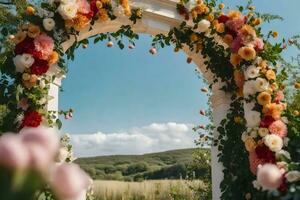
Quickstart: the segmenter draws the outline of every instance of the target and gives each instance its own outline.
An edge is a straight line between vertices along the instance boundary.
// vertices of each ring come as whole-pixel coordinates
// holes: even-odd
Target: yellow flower
[[[273,37],[276,38],[278,37],[279,33],[277,31],[273,31],[272,34]]]
[[[299,84],[298,82],[294,84],[294,86],[296,89],[300,89],[300,82]]]
[[[13,42],[16,44],[20,43],[21,42],[25,39],[27,35],[25,31],[20,31],[15,35],[14,36]]]
[[[23,83],[25,87],[29,89],[35,86],[37,82],[38,78],[36,75],[30,75],[30,76],[29,80],[23,80]]]
[[[271,98],[272,100],[270,93],[266,92],[262,92],[257,96],[257,100],[259,104],[263,106],[271,103]]]
[[[239,116],[235,117],[234,118],[234,122],[237,124],[241,124],[242,120],[243,119]]]
[[[293,115],[297,117],[297,115],[298,117],[300,113],[298,112],[300,111],[295,110],[294,112],[293,110]]]
[[[28,81],[30,78],[30,74],[26,73],[24,73],[22,74],[22,78],[24,81]]]
[[[225,4],[224,3],[220,3],[222,4],[219,4],[219,9],[221,9],[221,10],[225,8]]]
[[[101,8],[100,10],[99,8],[98,14],[99,20],[102,21],[107,21],[109,18],[108,14],[106,10],[106,9]]]
[[[249,152],[253,152],[257,146],[257,145],[254,139],[250,137],[248,137],[245,142],[245,146],[247,151]]]
[[[239,56],[245,60],[248,61],[254,60],[256,57],[256,53],[255,49],[251,46],[248,46],[240,48],[238,52]]]
[[[252,26],[246,24],[245,26],[244,24],[240,31],[243,35],[250,35],[254,37],[256,36],[256,32]]]
[[[230,11],[228,14],[228,17],[231,19],[237,19],[241,18],[242,14],[238,11],[232,10],[234,11]]]
[[[254,19],[255,20],[251,23],[255,26],[257,26],[261,24],[262,23],[262,19],[261,18],[258,18]]]
[[[74,19],[72,21],[72,28],[73,26],[75,30],[79,31],[84,28],[88,25],[90,21],[88,17],[82,14],[78,13]]]
[[[237,67],[236,66],[240,64],[241,60],[241,57],[237,54],[231,54],[230,58],[230,62],[233,66]]]
[[[199,36],[195,33],[192,33],[190,37],[190,40],[193,42],[195,42],[199,40]]]
[[[224,33],[225,31],[225,27],[224,23],[218,23],[215,28],[217,29],[215,30],[219,33]]]
[[[271,70],[267,70],[266,74],[265,74],[267,79],[270,80],[276,80],[276,74],[273,70],[269,69]]]
[[[214,15],[210,13],[206,18],[208,21],[213,22],[215,18]]]
[[[28,29],[27,35],[32,38],[34,38],[38,36],[39,34],[40,36],[40,31],[41,33],[39,26],[33,25],[34,24],[29,24]]]
[[[269,66],[268,65],[266,60],[262,60],[259,64],[259,66],[261,69],[265,69]]]
[[[35,10],[32,6],[28,6],[26,9],[26,13],[30,15],[34,14]]]
[[[55,51],[54,50],[50,56],[49,55],[48,62],[50,65],[53,64],[57,63],[57,62],[59,58],[59,54]]]
[[[251,11],[254,11],[256,9],[255,6],[250,6],[247,8]]]
[[[233,36],[229,34],[226,34],[223,38],[223,40],[226,44],[230,46],[232,44],[233,40]]]
[[[207,14],[209,12],[209,8],[204,4],[200,4],[196,5],[193,9],[193,11],[194,11],[198,14]]]

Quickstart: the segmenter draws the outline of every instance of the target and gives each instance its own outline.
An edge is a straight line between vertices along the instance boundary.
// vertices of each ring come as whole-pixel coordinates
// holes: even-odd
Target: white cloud
[[[114,133],[109,133],[99,132],[92,134],[71,135],[71,141],[74,147],[74,152],[77,157],[82,157],[103,155],[128,154],[142,154],[146,153],[164,151],[173,149],[188,148],[195,147],[194,141],[198,135],[191,130],[195,126],[191,124],[183,124],[170,122],[168,123],[155,123],[142,127],[135,127],[131,129]]]

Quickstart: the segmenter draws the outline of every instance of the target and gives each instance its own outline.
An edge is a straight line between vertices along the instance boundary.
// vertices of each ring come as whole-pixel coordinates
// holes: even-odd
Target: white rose
[[[253,128],[259,126],[261,120],[260,116],[262,115],[259,112],[255,111],[250,111],[245,113],[245,118],[247,122],[247,126],[251,128]]]
[[[276,153],[275,155],[277,160],[281,159],[283,157],[286,159],[290,160],[291,158],[290,153],[284,150],[281,150],[277,152]]]
[[[55,21],[51,18],[47,18],[43,19],[43,27],[46,29],[44,30],[51,31],[52,31],[55,26]]]
[[[198,25],[198,27],[196,31],[199,32],[206,32],[209,28],[211,24],[208,20],[203,19],[203,20],[200,21]]]
[[[291,171],[289,172],[288,172],[285,176],[288,181],[289,182],[293,182],[300,181],[300,172],[298,171]]]
[[[257,180],[256,180],[252,182],[253,186],[255,189],[260,190],[261,189],[261,185],[259,184]]]
[[[256,130],[252,130],[250,133],[250,135],[252,138],[256,138],[258,135]]]
[[[66,20],[71,19],[75,18],[77,13],[78,7],[76,3],[69,3],[67,4],[61,4],[58,8],[58,10],[59,14]]]
[[[255,85],[257,92],[261,92],[266,91],[269,87],[269,82],[265,79],[261,78],[257,78],[255,81]]]
[[[260,137],[264,137],[269,134],[269,130],[266,128],[259,128],[258,133],[260,136]]]
[[[241,138],[243,142],[245,142],[249,136],[248,136],[247,132],[245,132],[243,133]]]
[[[252,95],[256,93],[257,92],[255,84],[257,82],[253,80],[249,80],[251,81],[246,81],[244,85],[243,92],[243,93],[245,96],[246,97],[250,95]]]
[[[16,67],[16,71],[22,73],[23,73],[25,69],[31,67],[34,62],[34,58],[29,54],[23,54],[21,55],[17,55],[17,56],[13,58],[13,61]]]
[[[248,67],[246,71],[245,72],[245,77],[246,79],[255,78],[259,76],[259,72],[260,72],[259,68],[255,67],[257,66],[251,65],[253,66]]]
[[[281,150],[283,146],[283,141],[281,137],[277,135],[273,134],[269,134],[264,137],[264,144],[269,147],[271,151],[276,152]]]

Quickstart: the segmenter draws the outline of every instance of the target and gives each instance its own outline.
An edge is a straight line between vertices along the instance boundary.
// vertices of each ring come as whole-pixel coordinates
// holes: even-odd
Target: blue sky
[[[193,124],[207,123],[205,119],[198,114],[200,109],[206,108],[207,96],[199,91],[205,85],[195,74],[195,65],[186,63],[185,53],[174,53],[172,47],[160,49],[157,55],[150,55],[148,51],[151,43],[151,37],[147,35],[140,35],[140,40],[136,41],[136,46],[134,50],[114,48],[107,48],[105,43],[91,44],[88,49],[79,48],[76,52],[76,58],[74,62],[69,62],[69,73],[63,83],[64,92],[60,93],[60,109],[74,108],[75,112],[72,120],[64,122],[63,132],[84,135],[99,133],[106,135],[113,134],[127,133],[131,136],[134,129],[143,130],[155,123],[168,128],[168,122],[175,122],[178,126],[185,125],[190,128],[187,134],[194,134],[190,130]],[[253,0],[258,11],[280,15],[285,18],[285,22],[277,21],[263,26],[263,30],[277,30],[280,34],[280,38],[292,36],[300,32],[299,12],[300,0],[288,0],[284,1],[276,0]],[[225,4],[231,7],[247,1],[236,0],[223,0]],[[183,143],[188,147],[193,145],[192,139],[190,143]],[[289,49],[287,56],[295,52]],[[154,151],[150,149],[148,151],[138,150],[142,152]],[[97,150],[97,155],[103,152]],[[142,136],[145,131],[140,131]],[[127,153],[139,153],[131,151]],[[179,148],[186,146],[175,146]],[[112,152],[111,154],[123,152]],[[85,155],[92,155],[92,152]],[[164,134],[160,132],[156,134]]]

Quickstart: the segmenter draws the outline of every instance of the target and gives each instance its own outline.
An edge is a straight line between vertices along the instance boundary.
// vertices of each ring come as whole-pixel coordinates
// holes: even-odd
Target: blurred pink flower
[[[273,190],[278,188],[281,186],[283,179],[284,170],[283,169],[279,169],[276,165],[272,164],[266,164],[262,166],[260,166],[258,167],[257,178],[257,180],[260,186],[265,190]]]
[[[7,133],[0,137],[0,165],[1,165],[5,167],[16,169],[23,169],[27,167],[28,166],[29,158],[28,152],[25,145],[22,143],[21,138],[16,135],[12,133]]]
[[[264,48],[264,43],[262,39],[261,38],[257,38],[251,43],[253,44],[256,51],[262,51]]]
[[[78,13],[79,12],[83,14],[87,14],[91,12],[90,4],[86,1],[88,0],[77,0],[78,9]]]
[[[243,17],[240,18],[226,21],[226,26],[231,30],[237,33],[240,28],[245,24],[245,18]]]
[[[53,171],[52,176],[50,182],[50,184],[53,190],[60,200],[61,199],[75,199],[79,196],[81,196],[84,191],[86,191],[91,184],[91,180],[85,172],[78,167],[80,166],[73,164],[63,164],[56,166],[56,167]]]
[[[54,157],[57,153],[59,149],[59,141],[58,137],[53,129],[40,126],[41,127],[33,128],[23,128],[20,132],[21,136],[22,134],[22,139],[25,144],[30,145],[32,144],[41,146],[50,156],[50,157]]]
[[[53,39],[45,34],[42,34],[38,36],[34,39],[35,50],[39,52],[40,54],[40,59],[47,60],[52,53],[54,48],[54,43]]]
[[[277,120],[273,122],[269,127],[269,129],[270,133],[275,134],[281,137],[282,138],[286,137],[287,136],[287,132],[288,132],[286,124],[282,121],[281,120]]]
[[[28,142],[27,147],[30,157],[29,166],[33,169],[38,171],[42,173],[47,173],[49,167],[53,161],[53,157],[47,152],[45,148],[38,144],[33,143],[29,143]]]
[[[278,103],[281,101],[283,101],[285,97],[284,94],[285,93],[281,90],[277,92],[275,97],[275,101]]]
[[[244,41],[242,37],[241,36],[237,36],[239,37],[236,37],[233,41],[231,45],[231,51],[232,53],[236,53],[238,52],[240,48],[244,46]]]

